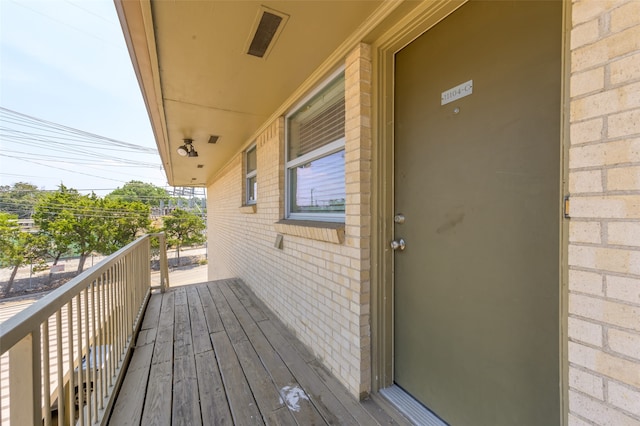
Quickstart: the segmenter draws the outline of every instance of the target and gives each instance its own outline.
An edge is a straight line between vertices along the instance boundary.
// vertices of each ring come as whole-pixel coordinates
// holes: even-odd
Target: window
[[[287,117],[287,158],[286,165],[287,187],[287,217],[293,219],[329,221],[344,221],[345,207],[345,105],[344,72],[342,72],[320,91],[305,102]]]
[[[245,179],[245,186],[246,190],[245,199],[245,204],[250,205],[255,204],[257,200],[257,154],[256,145],[254,145],[245,152],[245,168],[246,172]]]

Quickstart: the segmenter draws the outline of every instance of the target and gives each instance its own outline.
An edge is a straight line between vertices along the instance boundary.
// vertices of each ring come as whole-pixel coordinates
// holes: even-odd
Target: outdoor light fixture
[[[191,139],[183,139],[184,144],[177,149],[177,153],[181,156],[196,157],[198,157],[198,153],[195,150],[192,144],[193,144],[193,140]]]

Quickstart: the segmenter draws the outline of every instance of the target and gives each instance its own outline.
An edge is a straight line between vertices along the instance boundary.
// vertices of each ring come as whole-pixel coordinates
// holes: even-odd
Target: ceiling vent
[[[288,19],[288,15],[282,13],[262,6],[259,11],[251,31],[246,50],[247,54],[261,58],[266,58],[272,49],[275,42],[279,36],[285,24]]]
[[[219,136],[215,135],[210,135],[210,137],[208,141],[209,144],[216,144],[219,138]]]

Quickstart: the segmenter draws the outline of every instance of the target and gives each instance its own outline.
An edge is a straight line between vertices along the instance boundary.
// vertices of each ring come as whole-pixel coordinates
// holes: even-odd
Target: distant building
[[[33,219],[18,219],[17,222],[20,227],[21,231],[32,233],[36,233],[39,229],[35,224]]]

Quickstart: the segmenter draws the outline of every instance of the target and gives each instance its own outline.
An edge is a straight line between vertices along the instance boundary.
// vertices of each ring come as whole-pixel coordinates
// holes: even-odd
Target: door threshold
[[[447,424],[401,388],[395,384],[387,388],[379,390],[379,393],[384,397],[415,425],[434,426],[449,426]]]

